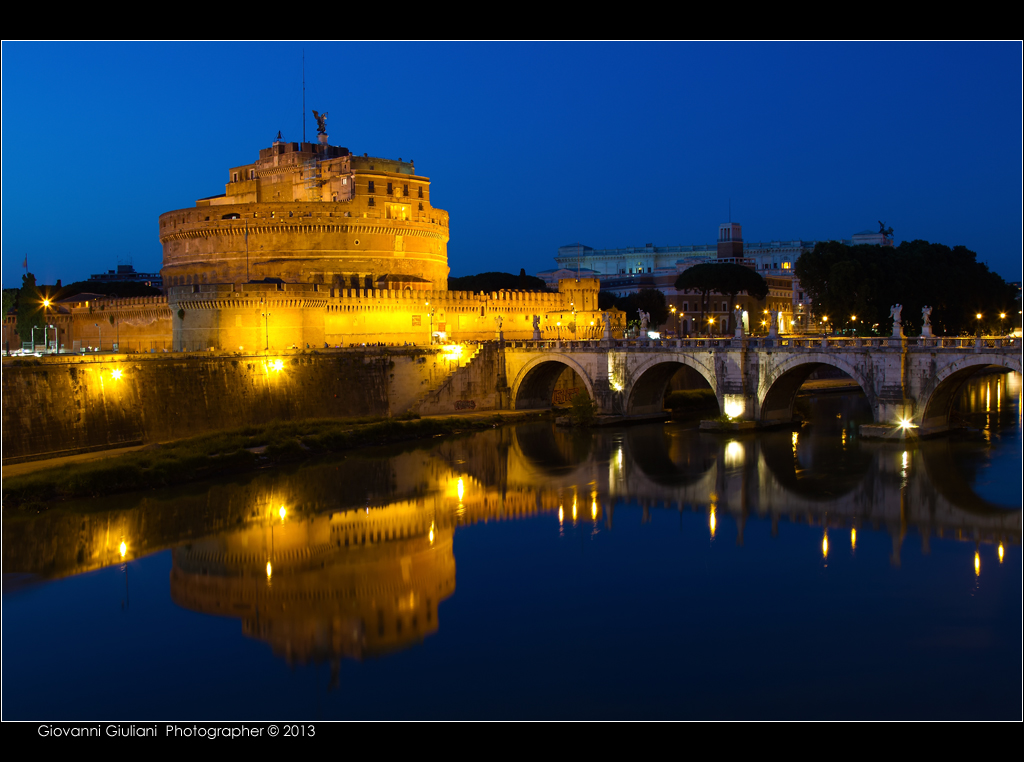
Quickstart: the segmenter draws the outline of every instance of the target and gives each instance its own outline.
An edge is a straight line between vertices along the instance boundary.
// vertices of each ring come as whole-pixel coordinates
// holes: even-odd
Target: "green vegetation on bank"
[[[92,497],[127,491],[166,487],[303,459],[314,455],[454,434],[464,431],[489,428],[506,421],[505,416],[494,416],[467,418],[307,420],[280,422],[205,435],[146,448],[100,460],[57,466],[3,480],[3,512],[46,510],[48,502],[66,499]]]

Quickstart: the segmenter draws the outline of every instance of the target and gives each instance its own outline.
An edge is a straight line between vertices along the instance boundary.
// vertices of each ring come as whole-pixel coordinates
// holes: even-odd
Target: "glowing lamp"
[[[121,369],[114,369],[112,372],[112,378],[115,380],[120,380],[122,377],[122,373]]]

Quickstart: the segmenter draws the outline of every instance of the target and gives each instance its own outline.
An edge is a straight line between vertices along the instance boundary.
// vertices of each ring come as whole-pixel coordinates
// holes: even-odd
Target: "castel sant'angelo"
[[[195,206],[166,212],[159,217],[164,296],[120,298],[83,294],[56,302],[46,317],[56,326],[60,345],[67,351],[116,345],[121,352],[199,351],[260,352],[265,350],[344,348],[366,344],[419,345],[496,339],[599,339],[604,326],[597,308],[598,280],[585,278],[560,281],[558,293],[513,290],[477,293],[447,290],[449,213],[432,205],[430,178],[417,173],[413,161],[355,155],[346,148],[329,144],[324,115],[317,115],[320,128],[315,143],[286,142],[280,135],[250,164],[230,168],[224,194],[197,199]],[[18,342],[13,318],[5,322],[5,339]],[[622,313],[611,313],[614,334],[621,336]]]
[[[510,339],[532,339],[536,322],[544,338],[554,338],[556,325],[566,339],[573,324],[575,338],[597,338],[602,330],[595,280],[563,281],[558,293],[503,291],[486,293],[448,291],[449,213],[432,205],[430,178],[416,172],[413,161],[354,155],[346,148],[329,144],[323,117],[319,117],[318,143],[289,143],[279,138],[251,164],[230,168],[225,194],[199,199],[194,207],[166,212],[158,219],[163,255],[162,273],[173,333],[172,349],[256,350],[295,347],[338,347],[381,342],[398,344],[493,339],[499,333]]]

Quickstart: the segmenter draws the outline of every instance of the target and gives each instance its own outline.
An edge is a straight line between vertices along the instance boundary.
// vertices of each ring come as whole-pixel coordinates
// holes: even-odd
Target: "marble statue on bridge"
[[[932,306],[924,306],[922,309],[922,338],[929,338],[933,336],[930,320],[930,316],[932,311]]]
[[[532,315],[533,335],[533,340],[537,341],[541,340],[540,324],[540,320],[541,320],[539,315]]]
[[[734,310],[734,323],[735,327],[734,334],[735,338],[743,338],[743,321],[742,323],[743,310],[737,306]]]
[[[640,326],[640,330],[639,337],[642,341],[648,339],[648,330],[650,318],[649,313],[642,310],[638,310],[641,325]]]
[[[902,327],[901,318],[902,304],[896,304],[891,306],[890,311],[890,316],[894,320],[892,332],[892,338],[904,338]]]
[[[769,327],[768,338],[778,338],[778,328],[779,316],[782,312],[779,310],[769,310]]]
[[[601,316],[604,325],[604,329],[602,339],[604,341],[612,341],[611,315],[607,312],[603,312]]]

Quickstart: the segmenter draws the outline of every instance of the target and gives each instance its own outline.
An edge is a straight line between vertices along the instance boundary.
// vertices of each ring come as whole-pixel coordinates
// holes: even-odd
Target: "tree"
[[[934,333],[941,335],[971,334],[977,331],[994,332],[1000,329],[1000,313],[1015,314],[1016,289],[976,260],[976,253],[960,245],[953,248],[920,240],[902,242],[899,247],[849,246],[836,242],[820,243],[797,259],[794,270],[804,289],[813,300],[816,313],[830,316],[830,323],[841,325],[854,314],[863,325],[877,324],[877,333],[888,334],[892,327],[890,305],[902,304],[902,326],[907,335],[918,335],[922,327],[921,311],[924,306],[932,307],[931,322]],[[979,312],[983,316],[980,324],[976,316]]]
[[[5,318],[14,308],[16,304],[19,291],[18,289],[3,289],[3,317]]]
[[[745,293],[759,300],[764,299],[768,293],[768,287],[763,277],[751,268],[733,263],[722,263],[712,262],[693,266],[683,271],[677,278],[675,285],[676,290],[695,290],[701,293],[701,303],[700,322],[703,326],[708,294],[715,292],[729,296],[729,304],[732,305],[739,293]],[[734,330],[734,316],[730,309],[728,331]]]
[[[652,328],[663,324],[668,320],[669,312],[664,294],[658,289],[642,289],[637,292],[617,299],[614,306],[626,313],[627,323],[640,320],[638,312],[642,309],[651,315],[650,324]]]
[[[448,278],[448,289],[456,291],[487,292],[493,292],[501,290],[516,290],[549,291],[544,281],[533,276],[526,275],[525,270],[521,269],[519,276],[510,273],[496,272],[488,272],[475,275]]]
[[[22,276],[22,286],[18,294],[17,305],[17,317],[15,329],[22,342],[33,341],[33,328],[41,332],[45,320],[43,299],[36,284],[35,276],[31,273],[27,273]]]

